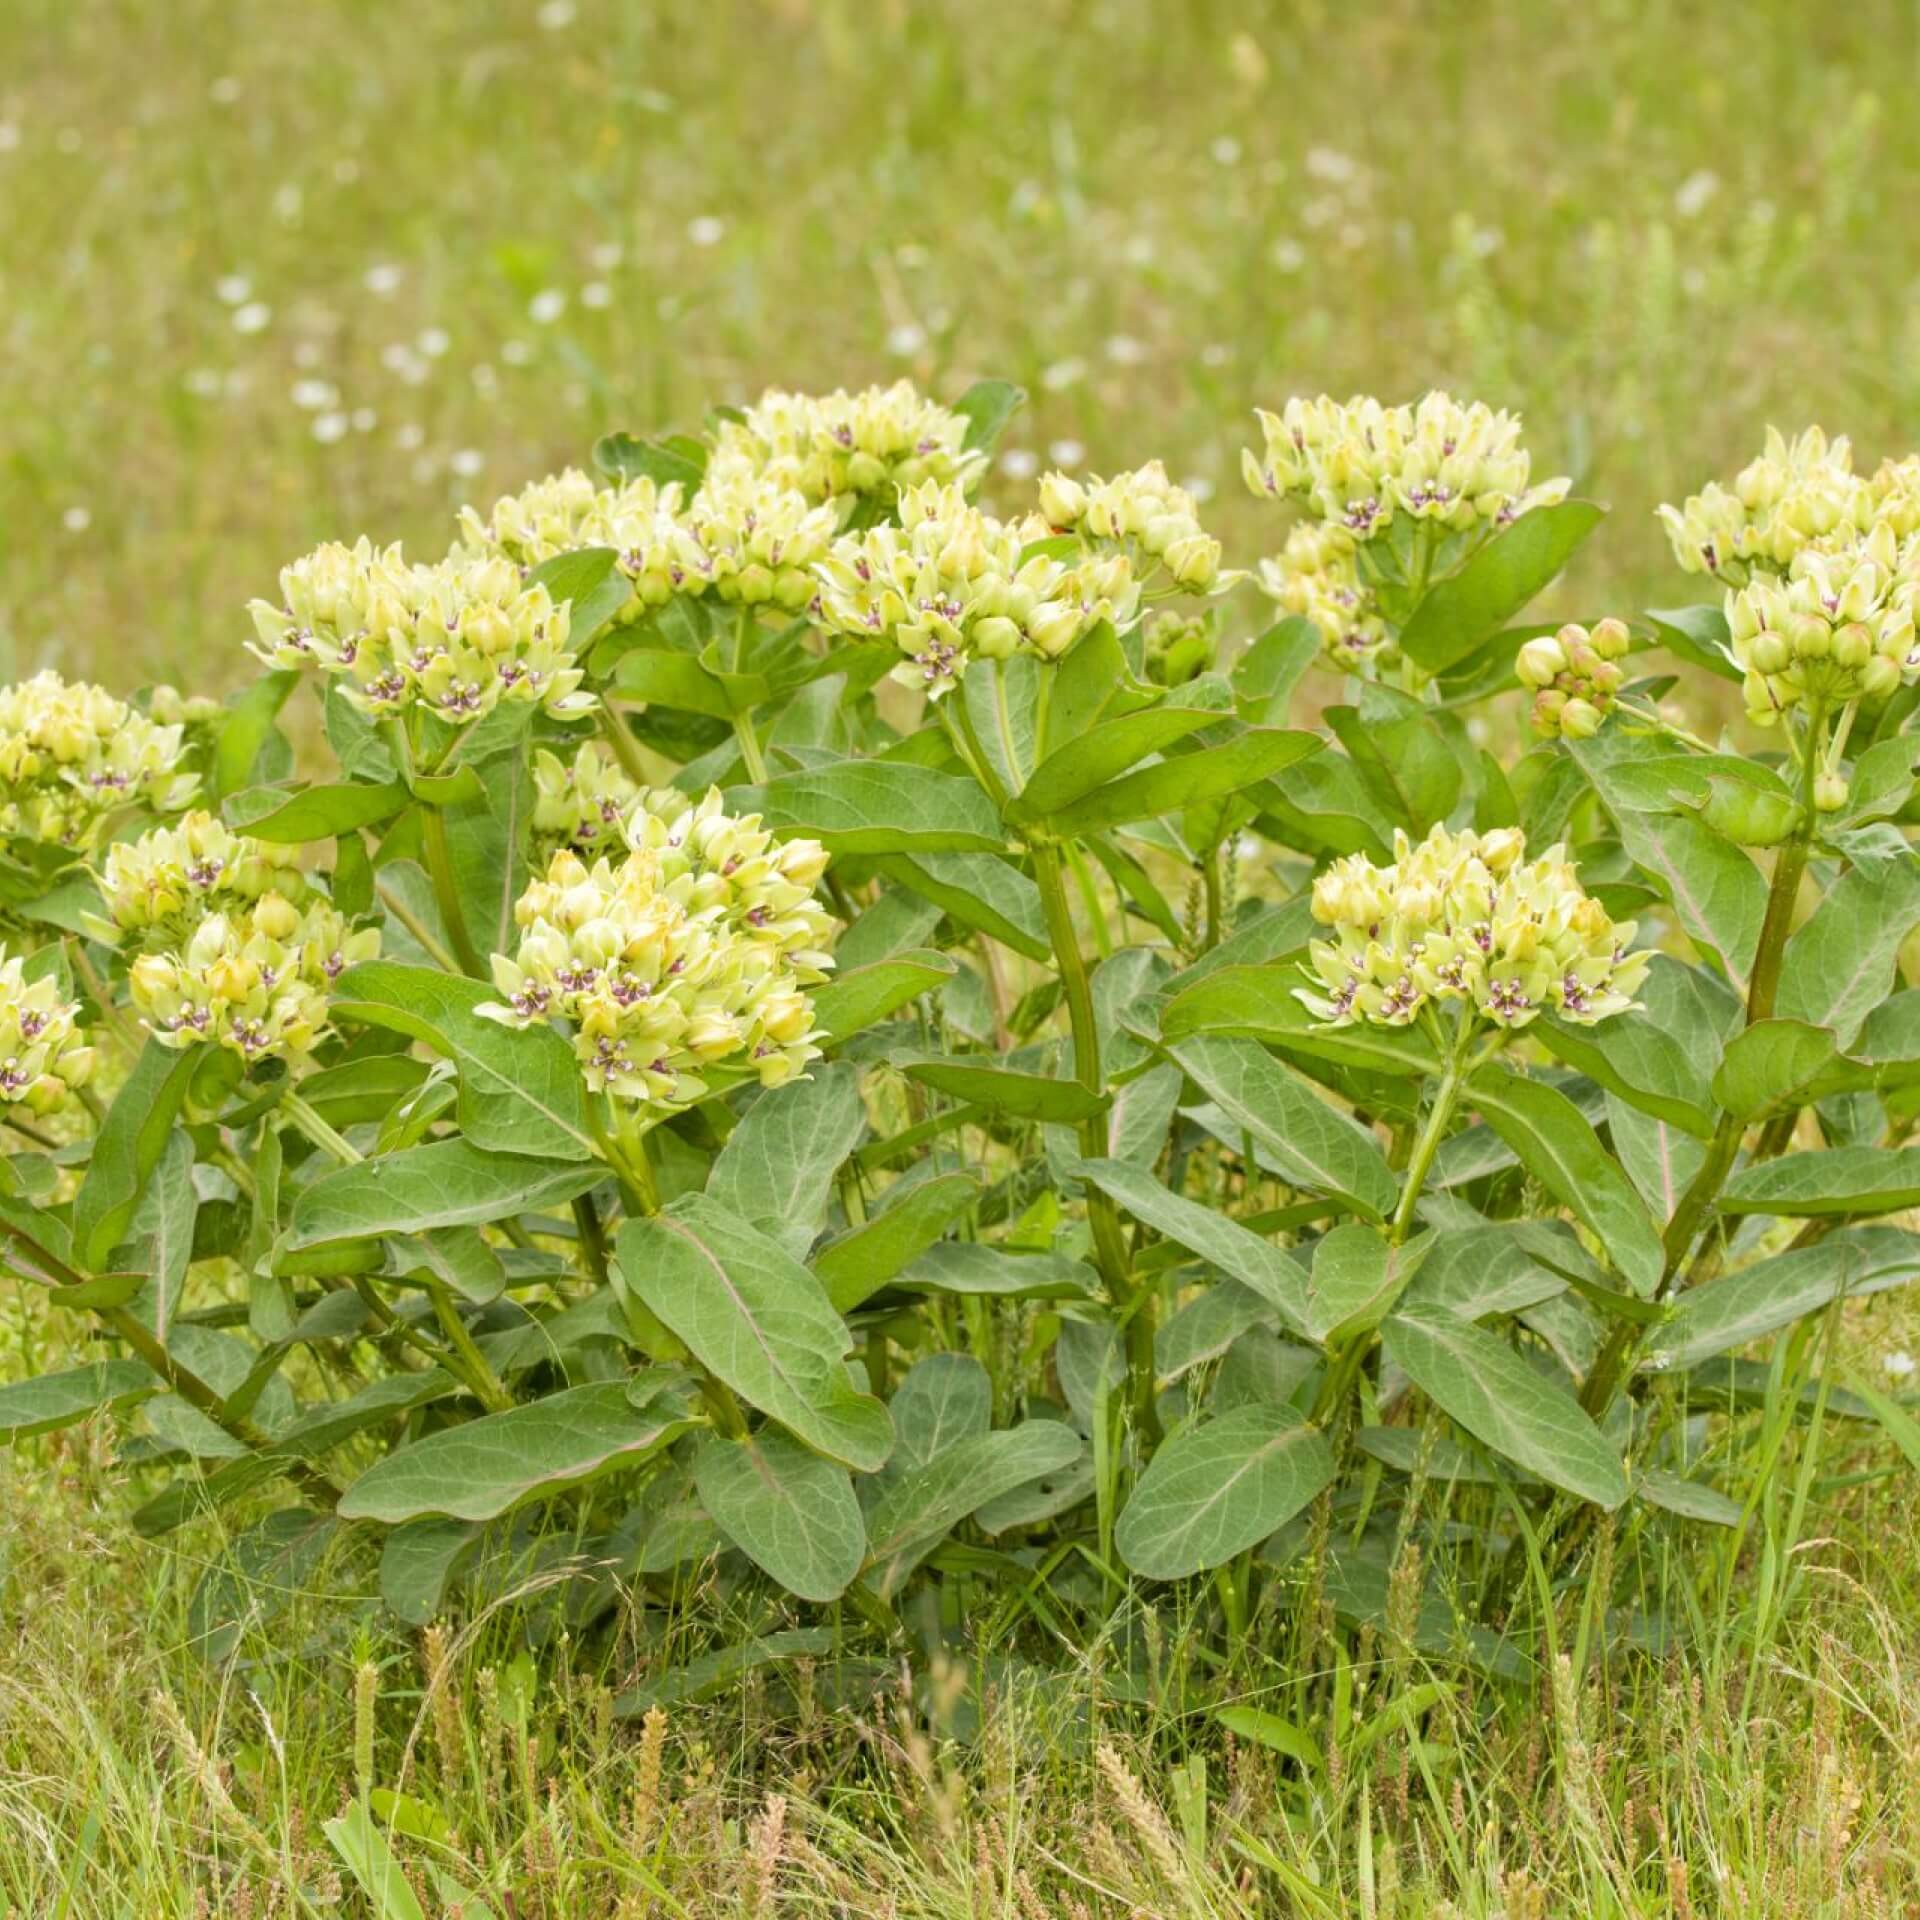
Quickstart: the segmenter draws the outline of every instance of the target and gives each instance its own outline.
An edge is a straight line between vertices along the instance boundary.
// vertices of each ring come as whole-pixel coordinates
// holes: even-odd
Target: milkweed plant
[[[1868,1421],[1876,1406],[1822,1372],[1833,1309],[1920,1271],[1920,1240],[1894,1217],[1920,1203],[1920,996],[1902,968],[1919,915],[1920,457],[1856,474],[1848,444],[1810,431],[1661,514],[1678,565],[1713,595],[1675,610],[1541,624],[1529,612],[1603,513],[1533,468],[1518,417],[1474,402],[1299,399],[1260,416],[1243,472],[1272,513],[1267,554],[1230,568],[1197,500],[1159,464],[981,497],[1016,390],[986,382],[945,406],[904,383],[854,394],[771,393],[692,436],[602,439],[594,461],[462,514],[436,557],[357,538],[297,558],[250,608],[256,677],[220,703],[160,687],[128,698],[46,672],[0,692],[0,1262],[36,1303],[94,1336],[85,1363],[0,1385],[0,1432],[33,1436],[115,1409],[146,1535],[246,1502],[237,1554],[350,1557],[402,1621],[478,1603],[531,1553],[575,1575],[543,1590],[557,1624],[660,1603],[698,1567],[797,1649],[991,1631],[1017,1646],[1185,1582],[1227,1650],[1398,1621],[1421,1645],[1509,1673],[1544,1655],[1555,1592],[1606,1572],[1618,1530],[1743,1526],[1756,1410],[1793,1402]],[[1446,1539],[1452,1581],[1424,1594],[1413,1544]]]

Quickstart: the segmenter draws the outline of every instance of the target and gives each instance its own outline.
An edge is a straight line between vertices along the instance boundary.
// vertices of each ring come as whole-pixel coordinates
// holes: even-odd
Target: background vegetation
[[[1318,7],[823,0],[265,7],[236,0],[10,0],[0,29],[0,673],[43,666],[220,688],[244,677],[242,601],[317,539],[363,531],[438,547],[453,513],[573,458],[604,428],[692,422],[707,399],[908,373],[948,398],[982,372],[1032,390],[1001,459],[1104,469],[1154,456],[1219,493],[1209,518],[1248,561],[1274,526],[1236,479],[1251,407],[1302,390],[1408,395],[1431,383],[1525,409],[1538,464],[1615,507],[1562,597],[1592,613],[1685,599],[1650,510],[1747,457],[1765,420],[1851,432],[1870,461],[1920,442],[1913,10],[1658,5]],[[1763,1594],[1752,1560],[1732,1556],[1703,1590],[1696,1652],[1596,1673],[1578,1694],[1459,1719],[1457,1765],[1443,1781],[1386,1746],[1367,1789],[1303,1826],[1274,1799],[1256,1748],[1224,1763],[1174,1681],[1145,1716],[1112,1702],[1094,1648],[1048,1700],[1003,1696],[977,1744],[949,1676],[907,1673],[880,1695],[774,1700],[751,1682],[672,1709],[654,1748],[600,1704],[646,1666],[574,1675],[561,1648],[525,1665],[521,1615],[505,1608],[446,1657],[465,1712],[438,1732],[428,1652],[321,1640],[295,1670],[210,1678],[188,1651],[187,1595],[218,1542],[209,1529],[127,1561],[105,1429],[0,1456],[0,1905],[30,1916],[257,1912],[236,1821],[308,1851],[357,1781],[353,1676],[363,1654],[378,1666],[378,1777],[398,1778],[406,1747],[466,1856],[516,1885],[520,1915],[637,1912],[1239,1913],[1250,1869],[1280,1878],[1302,1911],[1904,1913],[1920,1880],[1920,1579],[1910,1489],[1878,1450],[1804,1452],[1803,1499],[1762,1531],[1791,1577]],[[1846,1365],[1885,1385],[1920,1333],[1899,1294],[1835,1330]],[[0,1327],[36,1367],[53,1332],[6,1299]],[[302,1645],[304,1596],[272,1633]]]

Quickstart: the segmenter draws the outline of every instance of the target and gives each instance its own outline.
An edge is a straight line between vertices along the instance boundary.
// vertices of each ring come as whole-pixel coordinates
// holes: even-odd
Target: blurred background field
[[[314,541],[364,532],[440,551],[457,509],[574,459],[607,427],[686,424],[771,382],[821,386],[908,373],[946,397],[988,372],[1031,389],[994,483],[1004,496],[1041,465],[1103,469],[1157,455],[1204,488],[1236,561],[1277,543],[1274,520],[1237,479],[1252,406],[1322,389],[1405,397],[1436,383],[1526,410],[1539,471],[1565,471],[1616,510],[1562,596],[1590,613],[1698,597],[1673,570],[1650,510],[1745,459],[1769,420],[1851,433],[1868,461],[1920,440],[1920,129],[1902,105],[1920,68],[1920,14],[1891,0],[1823,11],[1787,4],[1230,5],[1221,0],[352,0],[7,0],[0,39],[0,673],[81,666],[125,686],[154,674],[221,688],[242,677],[243,602]]]

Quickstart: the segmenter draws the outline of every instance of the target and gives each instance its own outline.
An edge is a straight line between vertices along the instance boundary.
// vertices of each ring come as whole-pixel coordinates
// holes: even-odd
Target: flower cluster
[[[457,551],[435,565],[408,563],[397,545],[379,552],[364,538],[353,547],[328,543],[281,572],[282,606],[256,600],[250,606],[258,638],[250,648],[270,668],[315,667],[338,678],[347,699],[376,719],[423,709],[457,726],[479,719],[503,701],[532,703],[562,717],[590,710],[594,702],[568,649],[569,609],[540,586],[526,586],[519,566],[503,554]]]
[[[838,539],[819,571],[818,616],[830,627],[857,638],[891,640],[905,657],[893,677],[938,699],[959,681],[973,655],[1004,659],[1021,650],[1056,660],[1103,619],[1125,629],[1137,618],[1140,591],[1125,553],[1094,554],[1072,566],[1042,552],[1026,557],[1029,529],[1000,522],[968,504],[959,485],[928,482],[902,495],[899,527],[882,526]]]
[[[1515,829],[1455,835],[1438,826],[1416,847],[1398,833],[1393,864],[1382,868],[1358,854],[1336,862],[1313,884],[1312,913],[1333,935],[1308,949],[1317,989],[1298,996],[1318,1019],[1337,1026],[1367,1021],[1394,1026],[1410,1025],[1426,1008],[1450,1001],[1464,1003],[1478,1019],[1506,1029],[1522,1027],[1545,1009],[1585,1025],[1627,1009],[1648,965],[1646,954],[1628,953],[1634,923],[1617,925],[1582,888],[1558,845],[1536,861],[1526,862],[1524,834]]]
[[[1589,738],[1598,731],[1625,677],[1619,664],[1630,648],[1630,633],[1623,622],[1608,617],[1589,629],[1576,623],[1563,626],[1556,635],[1529,640],[1519,650],[1515,669],[1522,684],[1537,690],[1531,713],[1532,728],[1543,737]]]
[[[1143,671],[1145,679],[1159,686],[1176,687],[1184,685],[1208,672],[1214,666],[1219,644],[1213,622],[1209,616],[1164,611],[1147,620],[1143,630]]]
[[[1789,443],[1776,429],[1768,428],[1762,453],[1739,472],[1731,489],[1714,482],[1679,506],[1663,505],[1658,510],[1679,565],[1686,571],[1722,575],[1733,569],[1783,571],[1808,546],[1844,544],[1868,529],[1874,520],[1875,487],[1854,473],[1849,440],[1829,437],[1816,425]]]
[[[583,743],[569,763],[545,748],[536,751],[533,763],[534,799],[532,824],[537,866],[563,847],[591,857],[624,846],[625,822],[644,791],[596,740]]]
[[[500,554],[529,569],[566,552],[599,545],[623,550],[637,540],[644,542],[662,518],[674,523],[683,503],[678,485],[660,486],[647,476],[604,485],[580,469],[568,468],[497,500],[485,519],[469,504],[458,515],[462,546],[472,555]]]
[[[78,1003],[63,1000],[56,978],[47,974],[29,982],[23,958],[0,953],[0,1108],[22,1107],[41,1116],[63,1107],[90,1078],[96,1055],[77,1021]]]
[[[1264,455],[1243,454],[1243,476],[1255,494],[1300,501],[1321,521],[1338,524],[1362,542],[1385,530],[1398,512],[1435,523],[1456,533],[1507,522],[1530,508],[1563,496],[1568,482],[1559,479],[1530,489],[1530,456],[1520,443],[1520,417],[1477,402],[1465,405],[1436,390],[1410,406],[1389,407],[1370,397],[1291,399],[1281,413],[1259,412],[1265,439]]]
[[[263,842],[233,831],[212,814],[193,810],[171,826],[156,829],[134,840],[113,843],[101,864],[98,883],[106,914],[101,936],[113,944],[132,939],[147,951],[182,944],[210,911],[236,906],[243,909],[272,892],[297,906],[313,891],[297,865],[298,848]]]
[[[1039,484],[1040,511],[1053,530],[1076,532],[1096,548],[1117,547],[1127,554],[1143,584],[1161,567],[1177,587],[1200,594],[1223,590],[1240,576],[1221,573],[1222,543],[1203,532],[1193,495],[1171,481],[1162,462],[1154,460],[1141,468],[1084,484],[1059,471],[1048,473]]]
[[[521,940],[514,957],[495,956],[493,976],[504,1001],[480,1010],[507,1025],[522,1026],[555,1017],[565,1020],[590,1089],[670,1112],[704,1098],[715,1073],[779,1086],[820,1053],[808,989],[829,970],[830,917],[813,896],[827,859],[817,842],[798,840],[776,846],[756,816],[729,817],[717,789],[696,804],[672,789],[641,794],[628,819],[625,858],[586,862],[569,849],[558,852],[516,905]]]
[[[771,605],[793,614],[807,607],[815,594],[814,568],[827,554],[840,524],[832,506],[811,504],[805,495],[772,473],[710,471],[689,508],[684,525],[689,547],[683,559],[683,592],[711,591],[722,601],[748,606]]]
[[[1341,524],[1306,520],[1293,528],[1279,557],[1260,561],[1257,582],[1285,614],[1305,618],[1317,629],[1327,664],[1339,671],[1354,671],[1392,651],[1393,632],[1379,611],[1373,593],[1360,579],[1354,538]]]
[[[26,681],[0,689],[0,830],[81,851],[93,847],[109,814],[138,803],[158,813],[176,812],[192,800],[198,777],[181,769],[182,723],[162,724],[94,685],[68,682],[49,669]]]
[[[1902,554],[1891,525],[1883,523],[1849,548],[1831,553],[1807,547],[1796,554],[1783,577],[1764,573],[1727,597],[1726,612],[1735,659],[1745,672],[1744,692],[1750,719],[1767,726],[1795,705],[1833,706],[1861,697],[1883,697],[1920,670],[1920,650],[1914,642],[1915,603],[1920,584],[1901,567]]]
[[[885,505],[910,488],[929,483],[971,490],[988,464],[986,451],[966,448],[969,419],[921,395],[909,380],[902,379],[889,386],[815,396],[769,389],[754,406],[719,426],[708,469],[708,483],[765,477],[799,492],[811,504],[838,503],[849,510],[858,497],[876,497]]]
[[[378,929],[350,930],[344,917],[325,900],[312,896],[302,905],[271,889],[249,903],[207,913],[177,947],[140,953],[128,971],[131,999],[160,1043],[181,1050],[201,1043],[225,1047],[251,1066],[274,1057],[297,1060],[309,1053],[324,1034],[330,985],[348,965],[377,956],[381,944]]]

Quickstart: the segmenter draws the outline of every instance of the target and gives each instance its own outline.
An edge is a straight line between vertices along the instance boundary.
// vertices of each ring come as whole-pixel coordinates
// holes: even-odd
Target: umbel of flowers
[[[1545,1010],[1586,1025],[1627,1009],[1646,972],[1647,955],[1628,951],[1636,925],[1615,923],[1582,888],[1560,845],[1530,863],[1519,829],[1453,834],[1438,825],[1417,846],[1397,833],[1394,862],[1383,867],[1358,854],[1333,863],[1313,884],[1312,913],[1331,936],[1309,947],[1313,986],[1298,997],[1319,1020],[1338,1026],[1367,1022],[1403,1027],[1450,1003],[1465,1009],[1468,1021],[1508,1029],[1523,1027]]]
[[[821,1053],[808,990],[830,970],[831,918],[813,897],[827,858],[817,841],[793,840],[777,845],[755,816],[729,817],[716,788],[697,803],[673,789],[643,793],[627,817],[624,856],[587,862],[571,850],[559,850],[515,906],[521,937],[514,956],[495,955],[492,972],[503,1000],[480,1011],[510,1026],[564,1020],[589,1088],[644,1107],[654,1119],[702,1099],[714,1084],[756,1078],[766,1087],[784,1084]]]
[[[1221,543],[1203,531],[1192,494],[1171,481],[1162,462],[1155,460],[1140,468],[1084,484],[1057,470],[1043,477],[1039,487],[1040,513],[1053,529],[1076,532],[1097,551],[1116,550],[1126,554],[1144,591],[1162,568],[1173,588],[1203,594],[1237,582],[1239,575],[1221,577]]]
[[[1259,585],[1285,614],[1307,619],[1316,629],[1329,664],[1339,671],[1356,671],[1370,662],[1384,664],[1393,649],[1393,631],[1380,612],[1373,591],[1361,580],[1354,537],[1340,523],[1304,521],[1292,529],[1279,557],[1260,560],[1257,575]]]
[[[902,495],[899,526],[882,525],[838,540],[820,569],[819,615],[829,627],[856,638],[892,642],[904,656],[893,677],[938,699],[956,684],[977,655],[1001,660],[1021,652],[1056,661],[1102,620],[1122,629],[1133,625],[1140,609],[1141,589],[1125,551],[1094,553],[1071,565],[1050,553],[1028,551],[1049,529],[1005,523],[968,504],[959,486],[928,482]]]
[[[0,951],[0,1109],[23,1108],[37,1115],[48,1115],[67,1105],[91,1077],[96,1055],[78,1021],[78,1003],[64,999],[57,981],[50,973],[28,981],[23,958]]]
[[[536,750],[533,762],[534,797],[532,823],[537,865],[544,866],[553,853],[565,847],[589,857],[624,849],[626,821],[645,790],[617,763],[599,742],[590,740],[580,746],[570,761],[545,748]]]
[[[274,1057],[297,1060],[309,1053],[326,1031],[329,987],[346,966],[379,954],[378,929],[356,929],[289,860],[288,851],[232,832],[206,813],[192,813],[176,825],[111,848],[100,877],[106,918],[132,956],[128,977],[132,1002],[157,1040],[173,1049],[212,1044],[232,1051],[250,1066]]]
[[[1515,672],[1523,685],[1537,690],[1530,716],[1534,730],[1545,737],[1589,738],[1599,730],[1624,680],[1619,663],[1629,651],[1632,636],[1623,622],[1608,617],[1590,629],[1575,623],[1564,626],[1553,636],[1529,640],[1519,649]]]
[[[364,538],[352,547],[330,543],[281,571],[282,606],[256,600],[250,606],[258,638],[251,648],[265,664],[279,669],[311,667],[335,678],[350,702],[373,718],[427,712],[459,727],[479,719],[504,701],[534,704],[561,718],[592,709],[594,701],[568,648],[569,606],[555,603],[544,586],[525,584],[520,568],[502,556],[457,552],[435,565],[409,563],[397,545],[378,551]]]
[[[0,830],[85,853],[95,845],[109,816],[136,805],[158,813],[176,812],[193,799],[197,777],[180,769],[185,715],[169,724],[145,715],[95,685],[68,682],[51,669],[0,690]]]

